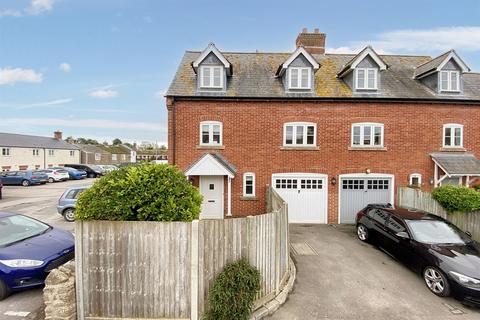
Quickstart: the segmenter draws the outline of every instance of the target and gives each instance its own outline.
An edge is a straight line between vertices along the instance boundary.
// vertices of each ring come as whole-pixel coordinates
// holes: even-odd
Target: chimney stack
[[[305,50],[311,54],[324,54],[325,50],[326,34],[324,33],[320,33],[320,30],[317,28],[315,28],[313,33],[309,32],[307,28],[303,28],[302,32],[298,36],[296,40],[296,44],[297,48],[300,47],[304,47]]]
[[[62,140],[62,132],[60,131],[55,131],[54,134],[54,138],[57,140]]]

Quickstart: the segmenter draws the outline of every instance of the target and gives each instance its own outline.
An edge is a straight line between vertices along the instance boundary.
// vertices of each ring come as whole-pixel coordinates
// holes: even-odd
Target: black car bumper
[[[452,292],[454,296],[455,297],[463,302],[463,303],[471,306],[480,307],[480,290],[473,289],[465,287],[456,282],[457,281],[451,280],[453,281],[450,281],[452,289]]]

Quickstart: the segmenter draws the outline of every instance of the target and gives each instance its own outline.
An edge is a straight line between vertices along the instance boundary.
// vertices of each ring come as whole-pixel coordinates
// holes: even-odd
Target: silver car
[[[58,201],[57,209],[58,213],[62,215],[66,221],[70,222],[74,222],[75,218],[76,203],[79,196],[82,192],[91,186],[75,186],[77,187],[72,187],[66,190],[62,195]]]

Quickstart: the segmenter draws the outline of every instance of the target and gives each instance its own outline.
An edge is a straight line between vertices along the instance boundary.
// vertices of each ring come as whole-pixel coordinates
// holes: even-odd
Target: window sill
[[[280,150],[284,150],[289,151],[287,150],[305,151],[318,151],[320,148],[316,146],[284,146],[280,147]]]
[[[225,146],[221,145],[197,145],[196,149],[206,149],[221,150],[225,149]]]
[[[443,147],[439,150],[441,151],[448,152],[466,152],[467,150],[465,148],[461,147]]]
[[[352,146],[347,149],[350,151],[387,151],[387,148],[385,147],[352,147]]]
[[[242,201],[259,201],[259,199],[255,196],[241,196],[240,199]]]

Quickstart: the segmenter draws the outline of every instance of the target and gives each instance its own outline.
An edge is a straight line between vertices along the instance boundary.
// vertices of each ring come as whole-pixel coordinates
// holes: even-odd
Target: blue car
[[[4,299],[12,292],[43,285],[46,277],[51,270],[56,268],[74,258],[74,238],[71,233],[63,230],[54,228],[37,220],[23,215],[12,213],[0,212],[0,300]]]
[[[65,170],[68,172],[70,180],[77,180],[84,179],[88,176],[87,175],[86,171],[74,169],[75,168],[65,167],[55,167],[51,169],[60,169]]]
[[[76,186],[70,188],[65,191],[59,199],[58,203],[57,208],[58,213],[62,215],[67,222],[75,222],[75,215],[76,203],[80,194],[91,186]]]
[[[2,181],[3,185],[21,185],[26,187],[31,185],[38,184],[46,184],[48,181],[48,176],[44,172],[31,170],[27,170],[25,171],[9,171],[0,173],[0,178]]]

